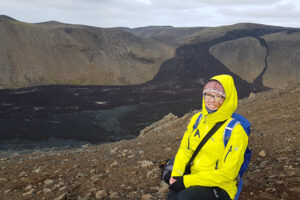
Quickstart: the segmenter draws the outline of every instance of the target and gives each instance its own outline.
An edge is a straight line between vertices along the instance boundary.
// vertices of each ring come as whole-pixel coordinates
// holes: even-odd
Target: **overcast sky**
[[[247,22],[290,27],[300,27],[300,0],[0,0],[0,14],[9,16],[23,22],[35,23],[54,20],[64,23],[77,24],[81,24],[100,27],[115,27],[120,26],[133,28],[154,25],[171,25],[177,27],[212,26],[228,25],[243,22]]]

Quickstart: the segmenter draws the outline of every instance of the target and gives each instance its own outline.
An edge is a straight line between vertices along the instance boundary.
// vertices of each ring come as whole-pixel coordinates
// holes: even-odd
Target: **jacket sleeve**
[[[200,113],[196,113],[191,119],[186,130],[182,139],[181,142],[179,149],[176,155],[172,172],[171,177],[179,176],[183,176],[183,175],[185,171],[185,167],[187,164],[192,155],[192,151],[188,149],[189,142],[189,138],[193,131],[193,127]]]
[[[248,137],[241,125],[237,125],[232,131],[232,133],[224,152],[221,157],[221,160],[218,161],[218,169],[213,168],[193,174],[185,175],[184,178],[184,183],[185,187],[188,187],[196,185],[206,186],[210,187],[219,186],[230,184],[235,180],[238,174],[240,168],[244,160],[244,154],[246,150],[248,143]]]

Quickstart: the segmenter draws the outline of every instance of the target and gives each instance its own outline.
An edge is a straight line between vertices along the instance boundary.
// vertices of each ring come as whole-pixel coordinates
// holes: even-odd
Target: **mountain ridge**
[[[187,27],[153,26],[134,28],[119,27],[115,28],[102,28],[80,25],[66,24],[52,21],[32,24],[18,21],[7,16],[2,16],[0,22],[1,29],[0,33],[3,44],[0,48],[0,88],[20,88],[41,85],[64,84],[93,85],[132,85],[143,84],[156,78],[167,63],[173,63],[174,69],[179,67],[187,73],[198,76],[198,79],[207,79],[201,75],[208,73],[195,68],[196,66],[207,65],[213,69],[218,68],[215,60],[219,62],[232,73],[249,82],[257,79],[254,84],[258,87],[276,88],[283,87],[300,79],[299,70],[299,59],[295,53],[299,51],[300,29],[249,23],[242,23],[218,27]],[[199,60],[196,52],[191,51],[197,45],[209,44],[214,41],[214,51],[208,51],[215,59]],[[268,67],[263,74],[253,73],[250,78],[245,77],[249,68],[254,71],[261,71],[257,63],[268,62]],[[265,58],[250,52],[256,52],[256,48],[263,48],[268,46],[272,47]],[[171,59],[179,60],[183,59],[186,63],[193,62],[195,66],[192,71],[184,66],[177,66],[178,62]],[[251,38],[256,38],[261,45],[253,46],[251,40],[242,39],[242,35]],[[193,55],[181,54],[176,59],[176,54],[182,49],[188,49]],[[284,67],[288,68],[285,76],[281,77],[281,82],[276,82]],[[182,80],[181,75],[177,74],[175,79]],[[247,57],[248,52],[252,55],[251,59]],[[240,46],[244,46],[242,53],[241,50]],[[243,64],[244,68],[238,66]],[[262,44],[262,39],[266,45]]]

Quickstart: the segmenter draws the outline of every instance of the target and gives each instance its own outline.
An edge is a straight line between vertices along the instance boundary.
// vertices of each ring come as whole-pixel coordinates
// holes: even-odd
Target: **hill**
[[[126,28],[124,27],[119,29],[121,29],[127,31],[136,35],[143,38],[150,38],[162,41],[173,46],[177,47],[183,44],[189,40],[189,38],[193,36],[193,34],[197,33],[205,28],[203,27],[182,27],[162,26],[150,26],[146,27],[142,27],[130,29],[131,28]]]
[[[300,80],[299,71],[300,66],[298,53],[300,48],[300,29],[277,27],[255,24],[238,24],[230,26],[213,28],[205,28],[192,35],[187,43],[177,48],[175,57],[163,63],[158,74],[154,77],[153,81],[166,82],[170,85],[187,85],[191,87],[214,75],[223,73],[232,74],[245,81],[243,87],[247,88],[251,87],[253,92],[261,91],[265,88],[276,88],[285,87]]]
[[[1,40],[0,55],[0,88],[17,88],[41,85],[60,84],[93,85],[124,85],[142,83],[153,78],[153,76],[157,73],[162,62],[173,56],[174,48],[162,43],[138,37],[130,33],[117,29],[107,29],[76,25],[64,24],[57,22],[51,22],[35,24],[26,23],[15,20],[6,16],[0,16],[0,36]]]
[[[85,145],[81,148],[59,151],[53,151],[44,153],[39,152],[23,155],[15,155],[1,159],[0,184],[0,199],[96,199],[164,199],[166,195],[166,185],[161,185],[159,164],[163,161],[175,155],[188,122],[191,117],[197,110],[179,118],[171,114],[145,128],[136,139],[122,141],[95,146]],[[290,200],[299,199],[300,195],[299,156],[300,128],[299,124],[300,118],[299,112],[300,104],[300,82],[285,88],[271,90],[252,95],[239,101],[237,112],[245,116],[251,121],[253,128],[264,133],[263,137],[253,131],[249,138],[249,144],[253,154],[249,167],[244,177],[244,186],[240,199],[266,200],[283,199]]]

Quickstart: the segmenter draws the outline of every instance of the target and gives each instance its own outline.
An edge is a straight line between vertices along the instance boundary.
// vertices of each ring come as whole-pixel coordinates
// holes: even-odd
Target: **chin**
[[[217,108],[213,107],[214,108],[208,107],[209,109],[213,111],[217,110]]]

